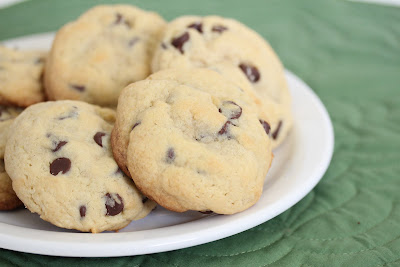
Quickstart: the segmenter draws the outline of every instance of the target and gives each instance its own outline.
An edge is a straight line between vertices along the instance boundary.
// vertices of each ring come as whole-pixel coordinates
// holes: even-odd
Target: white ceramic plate
[[[0,247],[12,250],[39,254],[63,256],[96,257],[105,257],[146,254],[173,250],[197,245],[224,238],[246,230],[269,220],[285,211],[304,197],[318,182],[326,171],[332,156],[334,139],[332,126],[328,113],[319,99],[308,86],[292,73],[285,71],[293,99],[294,126],[286,141],[274,152],[275,156],[271,169],[266,178],[263,195],[256,205],[247,210],[235,215],[206,215],[196,212],[174,213],[159,207],[146,218],[132,223],[117,233],[103,233],[97,234],[83,233],[59,228],[41,220],[38,215],[32,214],[27,210],[22,209],[10,212],[0,212]],[[32,49],[36,48],[49,49],[53,38],[53,34],[40,34],[11,40],[4,42],[7,46]]]

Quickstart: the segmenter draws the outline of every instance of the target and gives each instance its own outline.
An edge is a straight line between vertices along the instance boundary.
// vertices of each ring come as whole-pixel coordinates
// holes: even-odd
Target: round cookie
[[[271,141],[259,120],[254,102],[242,89],[214,71],[207,69],[168,69],[151,75],[145,80],[130,85],[123,90],[118,102],[116,123],[112,133],[112,144],[114,157],[122,169],[129,172],[138,188],[146,195],[168,209],[180,212],[188,210],[211,211],[222,214],[233,214],[248,208],[258,200],[262,192],[263,183],[272,159]]]
[[[46,92],[50,100],[71,99],[84,101],[103,106],[116,106],[120,92],[127,84],[146,78],[151,72],[150,67],[154,49],[161,35],[165,25],[164,20],[156,13],[144,11],[135,7],[127,5],[101,5],[90,9],[75,21],[65,25],[57,33],[46,65],[45,82]]]
[[[215,16],[202,17],[192,16],[183,16],[169,23],[164,33],[162,41],[155,52],[152,64],[153,73],[162,69],[180,67],[215,67],[221,64],[230,64],[242,73],[238,75],[226,75],[230,79],[237,81],[243,75],[250,82],[254,90],[265,105],[274,105],[278,117],[272,125],[273,146],[277,147],[285,138],[292,124],[291,105],[291,99],[285,78],[282,64],[270,45],[258,34],[244,25],[234,20]]]
[[[41,218],[60,227],[94,233],[109,230],[119,230],[133,221],[144,217],[154,208],[155,203],[142,196],[131,180],[120,171],[112,156],[110,140],[111,131],[115,117],[115,112],[111,110],[102,108],[78,101],[67,101],[62,101],[41,103],[28,108],[16,118],[11,128],[5,151],[5,164],[7,172],[12,179],[15,192],[29,210],[39,214]]]
[[[258,109],[258,115],[260,119],[268,122],[266,130],[271,136],[272,140],[272,149],[276,148],[280,145],[287,135],[290,129],[289,124],[291,127],[292,120],[291,110],[286,109],[282,109],[279,105],[270,98],[265,98],[261,99],[260,95],[253,88],[253,87],[241,70],[228,63],[221,63],[213,66],[209,68],[217,72],[225,77],[234,77],[232,80],[242,89],[248,93],[251,97],[255,103]],[[282,121],[287,121],[285,127],[281,127],[282,125]],[[281,118],[287,118],[284,120]]]
[[[22,110],[18,108],[0,106],[0,210],[12,210],[22,206],[23,204],[18,198],[15,193],[12,187],[12,182],[5,170],[4,163],[4,152],[10,125],[12,124],[13,120]]]
[[[9,104],[25,107],[45,100],[44,89],[43,90],[42,79],[43,71],[47,53],[40,51],[24,51],[5,47],[0,45],[0,104],[10,105]]]

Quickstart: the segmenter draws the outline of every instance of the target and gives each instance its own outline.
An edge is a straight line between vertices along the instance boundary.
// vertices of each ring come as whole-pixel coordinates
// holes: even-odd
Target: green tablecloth
[[[335,131],[335,149],[331,165],[320,183],[299,203],[279,216],[257,227],[228,238],[196,247],[158,254],[115,258],[66,258],[35,255],[4,250],[0,250],[0,265],[26,265],[33,266],[45,264],[58,265],[103,266],[233,266],[400,266],[400,54],[400,8],[342,1],[317,1],[299,0],[295,1],[261,0],[232,1],[228,0],[190,1],[186,0],[150,1],[133,1],[117,1],[135,4],[140,7],[157,11],[168,20],[183,14],[216,14],[235,18],[250,26],[270,41],[286,66],[311,86],[325,104],[331,116]],[[89,7],[107,1],[74,0],[62,1],[38,0],[23,3],[0,10],[0,40],[28,34],[55,30],[66,22],[75,18]]]

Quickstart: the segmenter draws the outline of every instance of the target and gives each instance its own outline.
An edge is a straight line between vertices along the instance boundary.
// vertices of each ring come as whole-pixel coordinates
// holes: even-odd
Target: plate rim
[[[0,247],[16,251],[55,256],[74,257],[111,257],[141,255],[175,250],[194,246],[218,240],[247,230],[265,222],[282,213],[297,203],[309,193],[323,177],[331,161],[334,149],[334,134],[332,122],[328,112],[320,99],[310,87],[296,75],[285,69],[285,75],[288,80],[290,79],[299,84],[321,114],[323,119],[322,123],[327,135],[324,140],[326,145],[324,156],[310,175],[314,178],[293,197],[286,197],[272,204],[269,208],[274,205],[281,207],[274,212],[270,212],[268,218],[264,216],[256,216],[261,210],[252,215],[253,221],[240,217],[229,224],[236,223],[237,227],[225,227],[225,229],[220,225],[216,226],[218,231],[211,236],[201,235],[213,228],[198,229],[204,223],[203,219],[180,224],[153,229],[130,232],[97,234],[83,233],[56,232],[37,229],[32,229],[0,222]],[[53,33],[40,33],[42,34],[29,35],[3,41],[10,42],[20,39],[47,37]],[[158,238],[153,237],[150,241],[145,239],[135,245],[136,238],[145,237],[148,233],[159,234]],[[186,229],[183,234],[178,228],[185,224],[185,228],[191,226],[198,230],[191,232]],[[223,221],[224,216],[208,216],[214,221]],[[21,245],[26,243],[34,244],[29,246]],[[103,249],[106,244],[108,252]],[[175,235],[171,241],[171,235]],[[26,234],[31,236],[27,239]],[[49,239],[50,236],[56,239]]]

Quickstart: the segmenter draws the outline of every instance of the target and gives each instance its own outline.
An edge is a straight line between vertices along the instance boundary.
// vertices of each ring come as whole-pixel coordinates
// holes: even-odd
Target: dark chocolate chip
[[[67,173],[70,169],[71,167],[71,163],[70,159],[63,157],[62,157],[54,160],[50,165],[50,173],[55,176],[59,174],[60,172],[63,174]]]
[[[247,77],[249,81],[253,83],[257,82],[260,78],[260,74],[257,68],[254,66],[247,64],[241,63],[239,66],[239,67]]]
[[[228,30],[228,28],[222,25],[216,25],[212,27],[212,31],[215,32],[221,33],[227,30]]]
[[[241,116],[242,112],[242,108],[239,105],[232,101],[224,101],[219,109],[220,114],[221,113],[229,119],[237,119]]]
[[[135,45],[140,39],[141,38],[135,37],[133,38],[128,42],[128,46],[131,47]]]
[[[162,41],[161,46],[163,49],[167,49],[167,45],[163,42]]]
[[[197,30],[199,33],[203,33],[202,27],[202,23],[200,22],[196,22],[191,24],[188,26],[188,28],[192,28]]]
[[[223,125],[223,126],[218,133],[220,135],[226,134],[227,133],[229,129],[229,125],[232,124],[229,120]]]
[[[81,205],[79,209],[80,215],[81,219],[82,218],[86,216],[86,207],[87,206],[83,205],[82,206]]]
[[[169,148],[167,151],[166,157],[166,161],[167,163],[171,163],[175,160],[176,154],[175,156],[175,152],[173,148]]]
[[[277,139],[280,129],[282,125],[282,121],[279,121],[278,125],[275,131],[272,133],[272,137],[274,140]]]
[[[207,211],[199,211],[200,213],[205,214],[210,214],[214,212],[210,210],[205,210]]]
[[[133,126],[131,130],[131,131],[136,127],[142,123],[140,122],[136,122]]]
[[[148,200],[148,198],[147,197],[143,197],[142,200],[142,202],[143,204],[147,202]]]
[[[82,85],[70,84],[70,87],[80,92],[86,91],[85,90],[85,86]]]
[[[66,141],[61,141],[57,143],[56,146],[52,151],[52,152],[56,152],[69,142]]]
[[[270,125],[265,121],[260,119],[259,121],[263,127],[267,135],[270,133]]]
[[[115,24],[119,24],[124,23],[129,29],[131,26],[130,22],[126,20],[122,14],[118,13],[116,15],[116,19],[114,23]]]
[[[104,196],[105,200],[105,204],[107,212],[106,213],[107,216],[113,216],[117,215],[123,211],[124,207],[124,205],[123,200],[119,194],[115,193],[109,194],[111,193],[108,193]]]
[[[184,43],[186,43],[190,38],[190,36],[188,32],[185,32],[185,33],[178,37],[174,38],[171,42],[171,44],[183,54],[184,53],[183,48]]]
[[[102,137],[106,135],[105,133],[101,132],[97,132],[94,136],[93,138],[96,143],[101,147],[103,147],[102,142]]]

